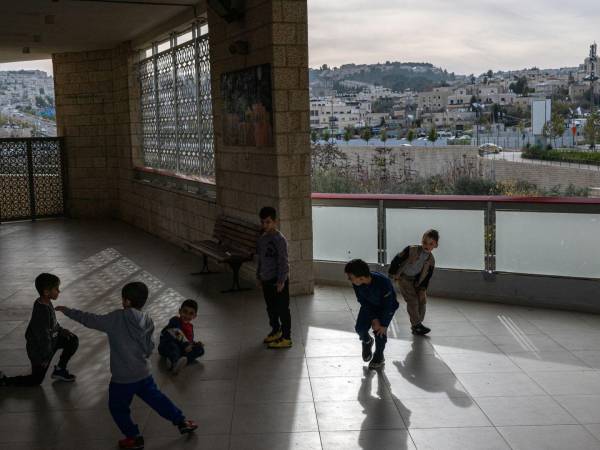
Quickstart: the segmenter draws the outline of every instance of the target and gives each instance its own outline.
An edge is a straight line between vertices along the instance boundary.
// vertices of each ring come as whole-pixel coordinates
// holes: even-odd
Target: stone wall
[[[477,147],[467,146],[425,147],[411,146],[413,147],[391,147],[391,154],[395,155],[396,163],[409,169],[417,176],[426,177],[445,174],[453,168],[469,166],[473,167],[474,173],[478,174],[479,162]],[[338,148],[348,156],[350,164],[355,165],[358,157],[364,162],[369,162],[377,154],[374,146],[345,146],[342,143]]]
[[[64,136],[68,155],[69,213],[75,217],[100,217],[115,214],[117,206],[117,187],[115,176],[118,163],[115,152],[117,140],[116,113],[114,97],[113,68],[118,57],[119,49],[87,52],[58,54],[53,55],[56,104],[57,130],[58,136]]]
[[[577,188],[600,187],[600,170],[596,170],[571,167],[563,167],[556,165],[551,165],[532,163],[507,161],[498,159],[494,160],[480,158],[481,163],[486,177],[498,181],[508,181],[525,180],[536,185],[541,188],[548,190],[556,186],[560,185],[563,190],[571,184]]]

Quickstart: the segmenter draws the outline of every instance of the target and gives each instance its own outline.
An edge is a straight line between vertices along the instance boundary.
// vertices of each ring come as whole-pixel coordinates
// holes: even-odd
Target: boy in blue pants
[[[123,308],[104,315],[98,315],[60,306],[54,308],[70,318],[89,328],[104,332],[108,335],[110,348],[110,365],[112,376],[109,386],[109,409],[114,420],[125,437],[117,443],[121,449],[144,449],[144,440],[137,425],[131,420],[130,407],[134,395],[137,395],[164,418],[170,421],[179,428],[181,434],[193,432],[198,426],[192,421],[187,420],[183,414],[158,388],[152,376],[149,358],[154,347],[152,337],[154,326],[151,318],[141,310],[148,297],[148,288],[143,282],[131,282],[122,288],[122,302]]]
[[[355,329],[362,342],[362,356],[364,361],[369,363],[369,370],[378,370],[384,366],[384,351],[387,340],[387,329],[396,310],[399,306],[392,283],[385,275],[377,272],[371,272],[366,262],[358,258],[346,263],[345,272],[354,289],[358,301],[361,305],[357,319]],[[371,337],[369,331],[372,327],[375,337]],[[375,341],[375,353],[372,352],[372,346]]]

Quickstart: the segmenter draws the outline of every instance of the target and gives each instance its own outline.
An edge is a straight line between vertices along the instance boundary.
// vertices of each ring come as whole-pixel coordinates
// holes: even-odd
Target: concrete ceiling
[[[48,59],[54,53],[112,48],[125,41],[139,40],[146,35],[149,40],[153,30],[161,30],[165,23],[174,22],[180,17],[198,18],[198,0],[0,0],[0,63],[42,59]],[[29,53],[24,53],[23,48],[29,48]]]

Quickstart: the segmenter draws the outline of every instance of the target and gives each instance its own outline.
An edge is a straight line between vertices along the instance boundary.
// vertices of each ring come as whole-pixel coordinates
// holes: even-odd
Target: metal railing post
[[[496,267],[495,255],[496,253],[496,212],[494,204],[492,201],[488,201],[484,213],[484,219],[485,229],[484,233],[485,243],[484,242],[485,250],[485,271],[490,273],[495,271]]]
[[[383,200],[379,200],[378,203],[377,219],[378,235],[378,262],[381,266],[385,266],[387,259],[387,245],[386,222],[385,205]]]
[[[176,165],[175,170],[178,174],[180,171],[180,156],[179,133],[179,119],[178,96],[178,84],[177,61],[177,52],[175,47],[177,46],[177,35],[173,33],[170,38],[172,57],[172,62],[173,66],[172,70],[173,82],[174,109],[175,145]]]

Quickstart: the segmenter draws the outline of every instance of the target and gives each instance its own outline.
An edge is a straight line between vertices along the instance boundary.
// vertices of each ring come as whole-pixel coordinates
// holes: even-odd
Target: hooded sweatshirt
[[[86,327],[104,332],[108,335],[110,350],[110,368],[112,376],[111,382],[118,383],[134,383],[151,376],[151,366],[149,358],[155,345],[152,338],[154,327],[152,319],[145,313],[134,308],[119,309],[105,315],[93,314],[65,307],[64,314],[68,317],[80,323]]]

